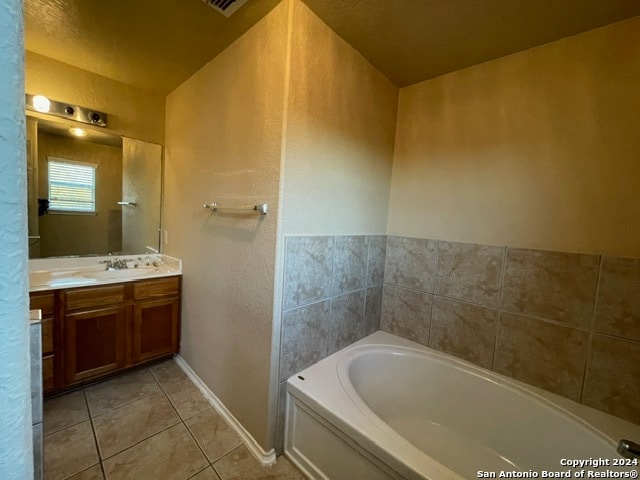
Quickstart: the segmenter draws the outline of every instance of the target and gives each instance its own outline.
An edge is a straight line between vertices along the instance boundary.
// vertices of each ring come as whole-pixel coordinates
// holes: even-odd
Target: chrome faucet
[[[640,459],[640,445],[630,440],[622,439],[619,443],[617,448],[617,452],[624,457],[628,459]]]
[[[115,259],[113,260],[103,260],[98,263],[101,263],[106,264],[106,270],[116,270],[127,269],[128,267],[126,260],[122,259]]]

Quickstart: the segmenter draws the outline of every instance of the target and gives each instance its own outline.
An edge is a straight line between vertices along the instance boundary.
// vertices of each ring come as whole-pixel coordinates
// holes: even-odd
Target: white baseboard
[[[174,357],[180,367],[204,395],[214,408],[227,422],[236,432],[240,437],[245,445],[258,461],[264,465],[270,465],[276,462],[275,448],[265,452],[258,443],[252,436],[216,396],[197,375],[179,354]]]

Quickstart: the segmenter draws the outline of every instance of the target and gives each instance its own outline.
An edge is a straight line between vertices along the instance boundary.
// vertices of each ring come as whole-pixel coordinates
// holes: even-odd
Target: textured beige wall
[[[40,132],[38,136],[39,178],[39,198],[48,198],[48,172],[47,157],[52,156],[70,160],[98,165],[96,172],[96,215],[50,213],[39,217],[40,253],[41,257],[73,255],[106,254],[113,251],[118,251],[122,248],[121,221],[121,207],[116,204],[122,197],[122,152],[120,148],[92,143]],[[117,241],[113,236],[117,233]]]
[[[272,447],[269,412],[272,324],[276,234],[280,169],[287,30],[287,2],[278,6],[243,36],[167,97],[165,204],[165,217],[168,234],[167,254],[182,258],[184,269],[181,354],[197,374],[266,451]],[[270,213],[264,217],[242,214],[214,214],[202,208],[203,202],[227,204],[269,203]]]
[[[635,18],[401,89],[389,216],[389,234],[531,248],[640,257],[640,163],[637,156],[640,149],[640,71],[637,60],[640,56],[640,18]]]
[[[283,189],[283,234],[366,234],[385,233],[394,139],[398,89],[355,50],[339,37],[301,2],[296,0],[293,4],[293,23],[285,143]]]
[[[54,60],[31,52],[25,52],[25,87],[27,93],[46,95],[52,99],[95,109],[108,114],[108,127],[113,133],[160,144],[164,142],[165,97],[161,94],[147,91]]]

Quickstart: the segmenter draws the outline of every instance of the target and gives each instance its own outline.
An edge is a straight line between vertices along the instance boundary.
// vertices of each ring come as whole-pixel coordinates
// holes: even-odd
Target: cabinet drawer
[[[125,289],[124,285],[115,285],[93,288],[86,288],[82,289],[65,291],[64,296],[65,307],[66,311],[96,308],[112,305],[122,304],[125,300]]]
[[[54,386],[54,355],[43,357],[42,362],[43,388],[43,391],[46,392],[53,390]]]
[[[177,296],[179,293],[179,277],[170,277],[156,280],[149,280],[135,283],[133,296],[135,301],[147,299],[152,299],[170,296]]]
[[[42,326],[42,353],[45,354],[53,353],[53,318],[49,317],[42,320],[41,324]]]
[[[55,305],[55,298],[53,293],[47,293],[38,295],[32,294],[30,297],[30,310],[41,309],[43,317],[53,314]]]

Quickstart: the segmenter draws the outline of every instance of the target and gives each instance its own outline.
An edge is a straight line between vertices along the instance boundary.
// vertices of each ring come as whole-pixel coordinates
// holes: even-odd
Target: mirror
[[[29,258],[147,253],[160,250],[161,177],[162,159],[162,146],[115,135],[101,129],[87,127],[69,121],[27,116],[27,155]],[[74,127],[80,127],[87,135],[77,138],[69,131]]]

